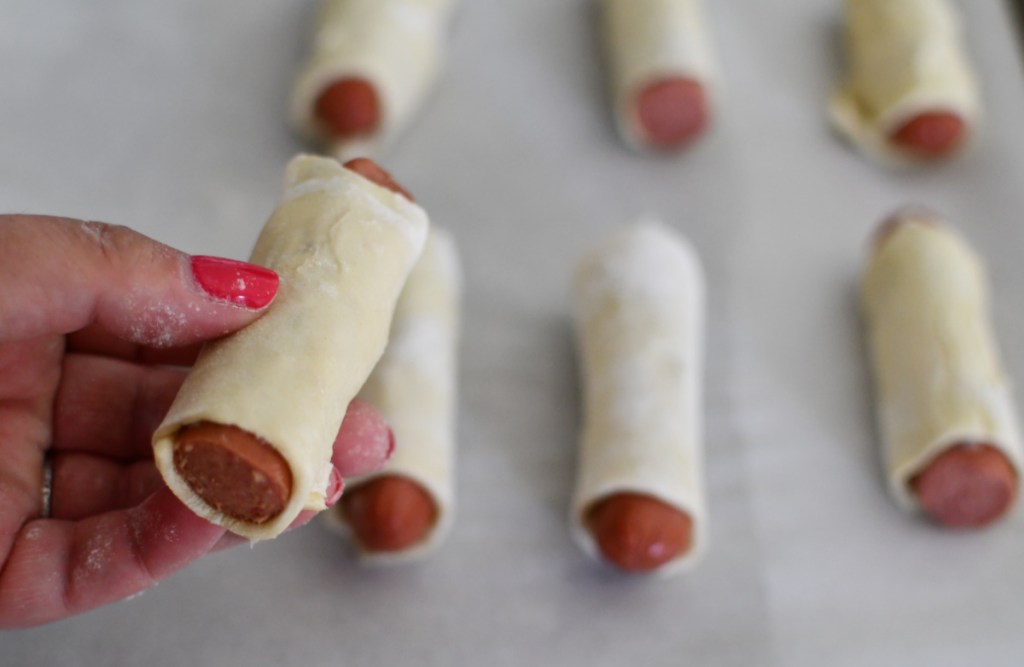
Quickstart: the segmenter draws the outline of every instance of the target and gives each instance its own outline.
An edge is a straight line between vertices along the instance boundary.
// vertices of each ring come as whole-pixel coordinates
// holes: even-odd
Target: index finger
[[[193,344],[232,332],[255,320],[271,302],[278,288],[278,274],[262,267],[222,258],[190,256],[127,228],[45,216],[0,216],[0,279],[5,279],[5,288],[0,294],[0,340],[23,340],[46,335],[67,334],[96,323],[123,339],[153,347],[174,347]]]

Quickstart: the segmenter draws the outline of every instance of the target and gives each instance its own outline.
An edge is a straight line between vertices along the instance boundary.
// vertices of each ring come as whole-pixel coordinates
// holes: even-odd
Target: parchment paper
[[[1007,8],[994,2],[962,2],[972,54],[982,78],[988,124],[974,150],[954,163],[932,170],[895,173],[870,164],[830,133],[823,102],[839,79],[838,0],[741,0],[707,3],[724,76],[722,112],[711,135],[684,156],[650,157],[629,152],[614,132],[591,3],[586,0],[467,0],[457,15],[445,75],[417,121],[382,160],[462,246],[467,286],[460,370],[458,518],[446,548],[426,563],[401,569],[365,570],[337,537],[315,524],[273,542],[214,555],[131,600],[44,627],[0,634],[0,663],[7,665],[627,665],[1015,665],[1024,660],[1024,509],[989,532],[949,535],[897,510],[883,489],[855,289],[868,235],[880,217],[904,201],[921,201],[947,214],[987,259],[995,285],[996,326],[1010,375],[1024,379],[1024,273],[1023,134],[1024,86]],[[264,0],[158,3],[7,0],[0,23],[0,210],[61,214],[125,224],[190,252],[245,257],[277,198],[284,164],[302,145],[284,124],[287,96],[309,34],[313,3]],[[568,304],[568,280],[579,255],[619,224],[654,213],[689,236],[702,256],[708,278],[710,315],[706,394],[710,551],[696,572],[664,582],[622,576],[586,559],[569,540],[566,523],[579,423],[579,391]]]

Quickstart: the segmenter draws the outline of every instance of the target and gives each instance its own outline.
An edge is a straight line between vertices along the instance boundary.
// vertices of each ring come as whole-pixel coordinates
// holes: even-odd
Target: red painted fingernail
[[[191,267],[196,282],[206,294],[218,300],[225,301],[253,310],[261,309],[269,304],[277,293],[279,282],[278,275],[272,270],[248,263],[224,258],[207,256],[193,256],[191,260]]]
[[[388,426],[388,437],[389,441],[388,448],[386,453],[385,460],[390,460],[395,450],[395,436],[393,430]]]
[[[326,502],[327,506],[333,506],[339,500],[342,495],[344,486],[344,482],[337,468],[332,467],[326,494]]]

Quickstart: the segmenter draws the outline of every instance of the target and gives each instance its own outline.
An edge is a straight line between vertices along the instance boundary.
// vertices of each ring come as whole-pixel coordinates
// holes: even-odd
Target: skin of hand
[[[45,216],[0,215],[0,394],[0,627],[21,627],[53,621],[134,595],[207,554],[243,540],[196,516],[168,490],[152,462],[151,435],[167,411],[203,341],[230,333],[257,319],[270,305],[278,287],[278,276],[268,269],[233,260],[184,254],[124,227]],[[355,401],[349,408],[334,446],[331,504],[339,499],[343,477],[367,473],[382,466],[393,449],[391,431],[371,407]],[[42,486],[46,458],[52,469],[51,516],[43,519]],[[314,513],[304,512],[294,525],[308,522]]]

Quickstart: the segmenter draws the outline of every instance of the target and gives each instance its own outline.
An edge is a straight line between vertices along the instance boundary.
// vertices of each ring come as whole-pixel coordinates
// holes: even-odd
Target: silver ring
[[[41,496],[42,505],[41,510],[41,514],[42,518],[51,518],[52,496],[53,472],[52,463],[50,457],[46,456],[43,461]]]

